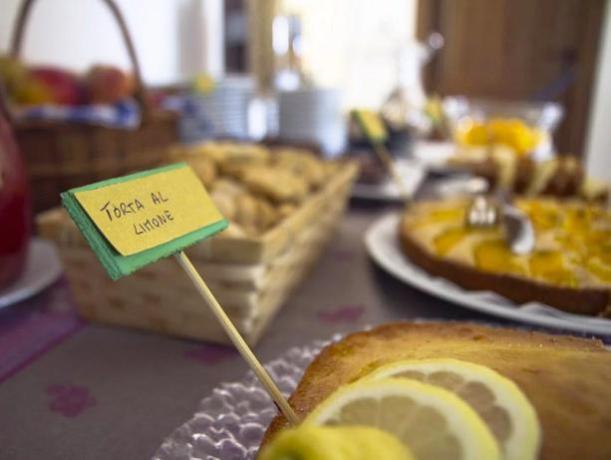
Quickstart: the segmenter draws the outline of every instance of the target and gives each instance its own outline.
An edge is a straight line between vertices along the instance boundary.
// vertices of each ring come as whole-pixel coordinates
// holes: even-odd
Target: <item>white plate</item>
[[[434,169],[447,167],[447,160],[454,155],[456,148],[454,142],[438,141],[418,141],[414,144],[413,151],[413,157],[423,165],[429,169]]]
[[[384,269],[399,279],[415,287],[432,295],[470,309],[520,322],[592,334],[611,335],[611,320],[602,318],[589,317],[571,314],[537,303],[530,303],[518,305],[495,293],[484,291],[468,291],[445,279],[432,276],[409,261],[400,248],[397,236],[398,215],[394,214],[385,216],[376,221],[368,230],[365,237],[366,246],[371,257]]]
[[[28,298],[36,294],[54,282],[62,274],[62,267],[54,246],[50,243],[41,239],[33,238],[30,244],[28,257],[24,271],[19,279],[6,288],[0,291],[0,309]]]
[[[371,184],[355,183],[352,190],[352,197],[364,199],[386,201],[397,201],[403,199],[399,188],[389,177],[379,184]],[[426,174],[425,170],[419,163],[412,160],[398,159],[396,162],[396,167],[398,172],[403,178],[410,197],[414,194],[424,179]]]

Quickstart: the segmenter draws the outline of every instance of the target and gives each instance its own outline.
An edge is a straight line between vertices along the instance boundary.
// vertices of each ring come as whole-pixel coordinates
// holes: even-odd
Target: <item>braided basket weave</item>
[[[344,211],[357,170],[355,164],[347,163],[340,167],[324,186],[310,197],[292,214],[276,226],[258,237],[225,237],[221,235],[199,243],[187,250],[189,257],[247,341],[254,344],[293,289],[303,278],[331,237]],[[225,343],[230,342],[184,273],[172,258],[161,260],[115,282],[108,277],[72,221],[62,209],[53,209],[39,216],[38,227],[40,234],[56,243],[75,297],[80,315],[93,321],[144,329],[172,335]]]

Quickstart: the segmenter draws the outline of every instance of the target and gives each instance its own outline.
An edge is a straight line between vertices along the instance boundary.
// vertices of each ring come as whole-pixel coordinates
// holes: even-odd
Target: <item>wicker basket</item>
[[[59,205],[59,193],[70,188],[138,170],[149,169],[160,164],[164,158],[167,147],[178,140],[178,115],[172,112],[151,109],[148,104],[137,57],[128,30],[121,14],[113,0],[102,0],[109,8],[120,28],[133,68],[136,85],[135,95],[142,114],[142,122],[140,128],[130,130],[63,122],[41,121],[12,121],[18,144],[27,166],[33,195],[33,207],[36,212]],[[14,58],[19,58],[25,28],[34,0],[25,0],[21,6],[12,40],[11,53]],[[0,110],[10,115],[6,94],[0,91]]]
[[[195,245],[186,252],[248,342],[255,343],[296,284],[303,278],[330,238],[344,210],[357,169],[353,163],[343,164],[324,187],[310,197],[292,215],[258,238],[232,238],[219,236]],[[53,209],[38,217],[38,227],[41,235],[54,241],[57,245],[76,299],[79,313],[89,320],[156,331],[173,335],[224,343],[229,341],[188,279],[173,259],[162,260],[116,282],[110,280],[72,222],[62,209]]]

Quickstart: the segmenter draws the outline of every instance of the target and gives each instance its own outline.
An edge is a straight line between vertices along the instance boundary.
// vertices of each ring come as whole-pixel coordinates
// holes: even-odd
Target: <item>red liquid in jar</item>
[[[0,113],[0,290],[20,276],[25,264],[31,231],[31,215],[29,190],[24,166],[8,123]]]

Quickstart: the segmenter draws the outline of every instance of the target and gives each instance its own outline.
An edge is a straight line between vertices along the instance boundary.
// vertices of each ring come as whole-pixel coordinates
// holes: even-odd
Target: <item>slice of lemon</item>
[[[501,458],[499,447],[490,430],[472,408],[461,399],[450,392],[436,386],[406,379],[387,379],[376,381],[361,381],[341,387],[313,411],[304,422],[319,425],[341,426],[346,425],[359,425],[372,426],[391,433],[404,443],[418,460],[497,460]]]
[[[380,367],[364,378],[368,380],[376,380],[400,377],[405,377],[441,387],[452,392],[464,400],[475,410],[488,426],[500,445],[506,460],[527,460],[537,458],[541,442],[541,428],[534,408],[516,384],[490,368],[478,364],[452,359],[431,359],[429,360],[405,361],[396,362]]]
[[[417,460],[397,438],[386,432],[376,428],[361,426],[343,426],[339,427],[317,426],[310,424],[303,424],[298,427],[285,430],[278,434],[271,443],[267,445],[259,456],[258,460],[401,460]]]

